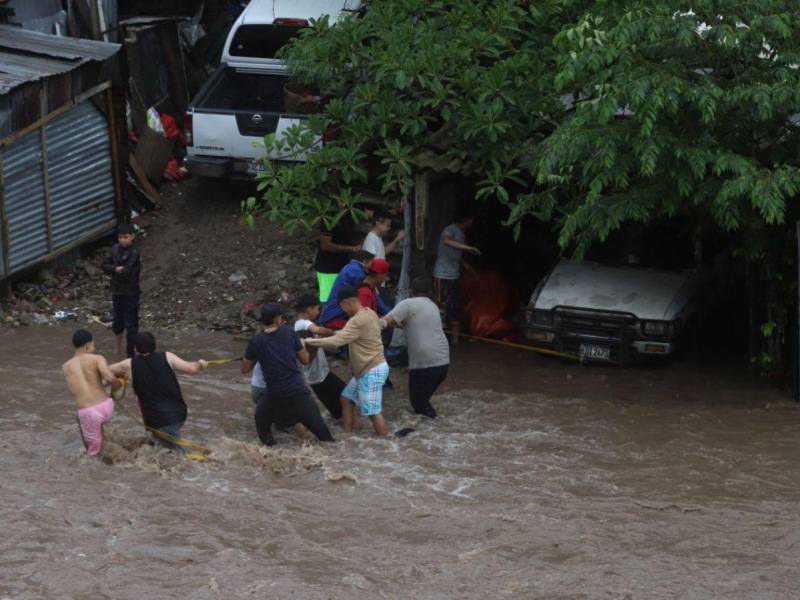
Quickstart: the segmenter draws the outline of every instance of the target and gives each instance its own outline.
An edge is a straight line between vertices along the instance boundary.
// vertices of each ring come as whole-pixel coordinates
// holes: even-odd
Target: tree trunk
[[[748,305],[748,348],[749,368],[754,373],[758,371],[758,365],[757,361],[760,351],[760,330],[758,312],[758,304],[757,283],[756,279],[758,271],[754,267],[751,260],[747,258],[745,270]]]

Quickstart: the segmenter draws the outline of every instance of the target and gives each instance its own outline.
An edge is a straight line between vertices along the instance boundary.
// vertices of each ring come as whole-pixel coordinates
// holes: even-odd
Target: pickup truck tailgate
[[[275,133],[280,138],[288,128],[306,120],[308,115],[292,113],[285,110],[284,99],[284,86],[289,77],[285,69],[267,70],[243,69],[222,65],[198,94],[188,109],[191,115],[193,144],[187,148],[190,159],[204,157],[229,159],[238,163],[255,163],[266,156],[261,142],[266,134]],[[289,160],[305,160],[304,156],[289,157],[274,155],[270,158]],[[246,170],[252,171],[248,164]]]
[[[193,125],[194,153],[212,156],[222,156],[236,158],[257,159],[265,157],[264,148],[259,144],[265,135],[274,132],[280,137],[290,126],[303,121],[306,117],[279,115],[254,112],[250,114],[199,113],[195,112]]]

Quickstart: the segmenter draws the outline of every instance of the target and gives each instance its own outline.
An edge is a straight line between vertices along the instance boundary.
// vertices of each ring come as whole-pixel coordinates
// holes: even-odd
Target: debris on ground
[[[254,193],[254,186],[245,183],[215,182],[191,179],[179,184],[163,184],[160,209],[140,215],[137,222],[143,233],[138,237],[142,258],[140,327],[160,329],[204,329],[243,332],[254,330],[259,307],[267,301],[289,305],[300,294],[317,290],[313,262],[316,249],[316,235],[308,232],[289,236],[275,223],[259,222],[254,231],[241,225],[239,201]],[[111,301],[108,276],[102,272],[102,263],[114,240],[110,238],[84,250],[84,256],[69,266],[44,268],[27,281],[19,281],[12,286],[12,297],[0,300],[0,323],[12,326],[66,323],[85,324],[92,322],[108,325],[111,320]]]

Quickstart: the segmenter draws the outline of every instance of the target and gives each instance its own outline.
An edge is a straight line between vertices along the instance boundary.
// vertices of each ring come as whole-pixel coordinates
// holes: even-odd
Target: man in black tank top
[[[198,374],[207,368],[208,364],[205,360],[188,362],[170,352],[156,352],[156,342],[153,334],[141,332],[134,339],[135,356],[111,366],[112,372],[117,376],[128,376],[139,402],[144,422],[147,427],[177,438],[181,437],[181,429],[187,417],[187,408],[175,373]],[[181,449],[178,445],[154,435],[156,443],[174,449]]]

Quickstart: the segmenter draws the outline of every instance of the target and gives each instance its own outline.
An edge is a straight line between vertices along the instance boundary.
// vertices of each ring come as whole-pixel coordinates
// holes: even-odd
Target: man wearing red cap
[[[376,312],[380,318],[387,312],[383,310],[383,302],[379,304],[378,300],[380,295],[379,291],[386,279],[390,270],[390,265],[385,259],[375,258],[368,264],[366,276],[359,286],[358,291],[358,298],[362,306],[369,308]]]

